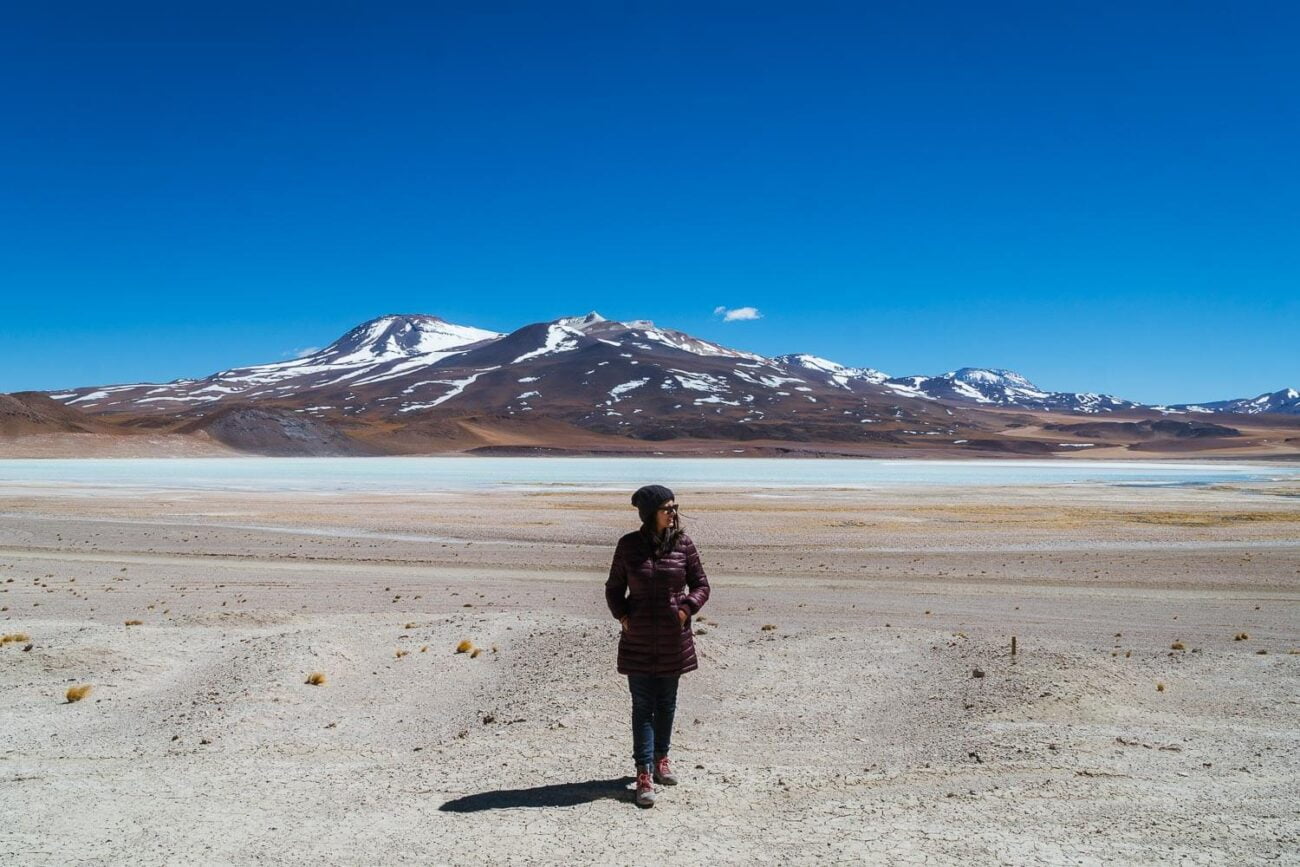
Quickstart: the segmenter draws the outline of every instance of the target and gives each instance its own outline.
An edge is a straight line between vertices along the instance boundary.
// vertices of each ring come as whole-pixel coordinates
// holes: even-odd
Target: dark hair
[[[661,535],[657,532],[655,519],[653,517],[648,521],[643,522],[642,527],[653,543],[657,557],[665,556],[673,550],[679,537],[685,532],[680,523],[680,513],[674,513],[672,522]]]

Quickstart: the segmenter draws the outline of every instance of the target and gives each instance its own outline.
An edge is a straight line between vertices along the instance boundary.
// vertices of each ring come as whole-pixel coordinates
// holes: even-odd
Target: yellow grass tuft
[[[1249,636],[1246,632],[1240,632],[1234,635],[1234,641],[1248,640]]]
[[[25,642],[30,641],[30,637],[27,633],[19,632],[11,633],[0,636],[0,646],[13,642]]]
[[[473,645],[471,641],[467,639],[463,639],[457,644],[455,652],[458,653],[466,653],[473,649]]]
[[[92,685],[88,684],[72,685],[67,690],[65,694],[66,701],[69,703],[77,702],[84,698],[92,689]]]
[[[1156,687],[1157,692],[1163,692],[1165,689],[1165,684],[1162,682],[1157,682]]]
[[[1171,650],[1184,650],[1185,646],[1183,642],[1179,641],[1176,641],[1171,644]]]
[[[400,658],[406,655],[408,655],[409,651],[404,649],[399,649],[395,651],[395,657]]]
[[[481,648],[476,647],[472,650],[470,654],[470,658],[476,658],[481,652]]]
[[[326,682],[326,677],[324,673],[320,671],[314,671],[309,674],[305,682],[311,685],[324,685]]]
[[[420,649],[421,654],[422,653],[427,652],[428,649],[428,645],[422,645]]]
[[[764,624],[761,628],[762,631],[771,631],[777,628],[775,624]]]
[[[131,619],[124,622],[126,626],[131,626],[142,625],[144,621],[137,619]]]
[[[418,624],[414,622],[409,622],[404,625],[403,629],[413,629],[417,628]]]

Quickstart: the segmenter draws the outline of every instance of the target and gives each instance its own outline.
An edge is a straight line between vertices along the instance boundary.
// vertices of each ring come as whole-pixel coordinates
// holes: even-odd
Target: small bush
[[[406,655],[408,655],[409,651],[404,649],[399,649],[395,651],[395,657],[399,659]]]
[[[13,642],[25,642],[30,641],[30,637],[27,633],[21,632],[17,632],[0,636],[0,646]]]
[[[466,653],[473,649],[473,643],[467,639],[462,639],[457,645],[455,651],[457,653]]]
[[[72,685],[66,691],[65,696],[67,703],[73,703],[81,700],[92,690],[92,685],[88,684]]]
[[[1185,646],[1183,642],[1179,641],[1176,641],[1171,644],[1171,650],[1184,650]]]
[[[326,682],[326,677],[324,673],[320,671],[314,671],[307,676],[306,683],[312,685],[324,685]]]
[[[142,625],[144,621],[137,619],[131,619],[124,622],[126,626],[133,626]]]
[[[761,631],[771,631],[777,628],[775,624],[765,624],[761,626]]]
[[[419,652],[423,653],[427,652],[428,648],[428,645],[422,645]]]
[[[1157,692],[1163,692],[1165,689],[1165,684],[1162,682],[1157,682],[1156,687]]]
[[[481,652],[481,648],[475,647],[470,653],[470,658],[476,658]]]
[[[403,628],[408,630],[417,628],[418,624],[414,622],[407,622]]]
[[[1234,641],[1239,641],[1248,640],[1249,636],[1246,632],[1240,632],[1234,635]]]

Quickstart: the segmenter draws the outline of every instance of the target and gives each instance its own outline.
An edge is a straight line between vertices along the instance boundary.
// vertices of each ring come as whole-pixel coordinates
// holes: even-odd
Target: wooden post
[[[1015,636],[1011,636],[1011,655],[1015,656],[1017,652],[1017,640]]]

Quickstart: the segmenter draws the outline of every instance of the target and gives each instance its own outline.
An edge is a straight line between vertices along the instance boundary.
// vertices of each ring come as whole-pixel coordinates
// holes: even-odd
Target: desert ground
[[[0,646],[0,863],[281,864],[1300,863],[1300,483],[1259,482],[1190,487],[1057,486],[888,490],[675,489],[713,590],[695,625],[700,668],[682,677],[671,753],[683,779],[648,810],[631,803],[630,695],[614,665],[618,627],[602,597],[614,541],[637,520],[626,493],[544,487],[416,494],[289,494],[119,490],[29,485],[0,487],[0,634],[23,636]],[[69,703],[68,687],[89,684],[89,694]]]

